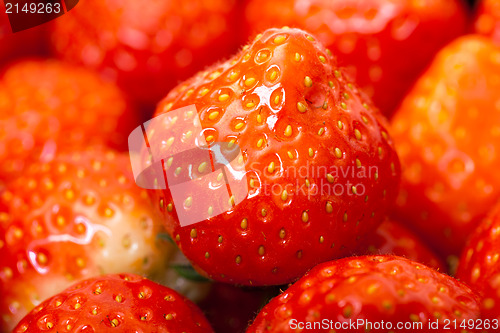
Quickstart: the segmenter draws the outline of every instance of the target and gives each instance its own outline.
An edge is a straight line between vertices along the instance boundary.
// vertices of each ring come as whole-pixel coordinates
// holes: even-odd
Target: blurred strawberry
[[[413,261],[419,262],[446,273],[446,266],[440,258],[418,237],[411,231],[401,224],[392,220],[387,220],[381,224],[379,228],[362,243],[359,250],[360,254],[368,254],[372,255],[379,254],[395,255],[407,258]]]
[[[497,0],[482,0],[479,4],[477,11],[477,16],[474,25],[475,30],[477,33],[491,37],[496,43],[500,43],[500,2]]]
[[[247,0],[246,14],[247,28],[251,36],[268,28],[284,25],[308,30],[338,57],[339,65],[346,67],[353,80],[372,97],[375,104],[385,115],[391,115],[415,80],[430,62],[437,51],[449,41],[465,32],[466,24],[466,9],[461,0],[421,0],[417,1],[371,0],[345,0],[341,1],[323,0]]]
[[[473,325],[480,316],[478,296],[464,284],[446,275],[418,263],[397,256],[365,256],[342,259],[321,264],[315,267],[282,294],[274,299],[262,309],[252,325],[248,328],[247,333],[262,333],[266,332],[281,333],[308,331],[307,325],[316,325],[312,332],[343,332],[356,333],[377,332],[381,333],[402,332],[447,332],[460,333],[467,332],[462,325]],[[369,329],[368,322],[372,324],[373,329]],[[430,327],[431,322],[438,327]],[[299,325],[307,329],[301,330]]]
[[[125,147],[128,134],[135,125],[135,116],[129,107],[123,94],[112,84],[103,80],[95,74],[85,69],[78,68],[55,61],[24,61],[11,65],[0,78],[0,159],[2,163],[0,167],[0,179],[19,175],[27,162],[50,158],[58,148],[65,148],[103,142],[116,147]]]
[[[48,331],[55,332],[105,332],[128,333],[132,332],[175,333],[213,333],[212,329],[204,316],[198,307],[190,301],[169,288],[159,285],[140,276],[128,274],[106,275],[89,279],[74,285],[42,303],[26,316],[18,326],[14,329],[13,333],[36,333]]]
[[[467,238],[492,207],[500,195],[500,174],[497,170],[500,163],[500,81],[497,74],[500,70],[500,48],[495,46],[486,38],[472,35],[458,39],[440,52],[427,72],[422,76],[393,119],[393,133],[403,167],[402,189],[398,201],[397,214],[400,220],[406,221],[434,246],[445,254],[459,254]]]
[[[0,331],[12,328],[26,313],[43,300],[62,290],[76,281],[103,273],[131,272],[159,279],[163,277],[171,245],[157,239],[157,234],[162,231],[161,224],[156,220],[146,193],[137,186],[132,178],[128,156],[99,148],[84,151],[58,155],[52,162],[32,164],[21,176],[9,183],[0,195],[0,280]]]
[[[43,46],[45,42],[45,38],[47,33],[45,26],[40,26],[13,34],[10,25],[8,16],[6,13],[6,9],[3,1],[0,1],[0,68],[6,63],[20,57],[27,56],[39,55],[43,53]]]
[[[127,93],[139,102],[154,105],[181,79],[185,79],[206,66],[234,52],[237,47],[237,27],[238,20],[236,0],[193,0],[189,1],[151,0],[146,3],[134,0],[104,0],[102,1],[81,1],[79,5],[63,17],[56,20],[52,32],[52,44],[56,53],[69,62],[81,64],[98,70],[105,75],[116,80]]]
[[[483,221],[472,236],[463,252],[459,265],[457,276],[476,290],[483,296],[482,305],[482,311],[484,319],[496,319],[500,320],[500,218],[500,203],[491,212],[489,216]]]
[[[155,202],[164,216],[168,232],[197,270],[203,275],[219,281],[247,285],[269,285],[289,283],[318,263],[345,255],[357,246],[359,238],[371,232],[381,223],[397,192],[399,172],[399,162],[385,128],[386,120],[363,94],[339,70],[334,59],[321,44],[306,32],[298,29],[269,29],[232,59],[199,74],[175,88],[157,107],[157,120],[148,126],[146,134],[156,158],[165,156],[164,168],[170,185],[180,182],[191,186],[180,201],[174,202],[171,188],[153,191]],[[209,143],[226,142],[228,152],[237,144],[242,153],[231,162],[231,172],[226,172],[227,182],[234,185],[229,196],[220,171],[213,172],[207,163],[187,158],[168,156],[181,146],[196,147],[202,139]],[[196,105],[203,131],[197,134],[182,123],[194,116],[196,111],[181,108]],[[181,224],[180,214],[187,215],[192,213],[202,222],[192,225]],[[225,213],[211,215],[214,208],[224,207]],[[143,165],[149,167],[153,161],[147,159]],[[242,194],[241,187],[249,190]]]

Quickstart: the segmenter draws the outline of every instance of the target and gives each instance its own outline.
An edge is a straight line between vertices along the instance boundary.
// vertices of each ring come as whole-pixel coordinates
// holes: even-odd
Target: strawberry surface
[[[500,258],[500,205],[497,205],[490,214],[480,225],[472,236],[463,252],[460,262],[457,277],[467,283],[474,289],[480,292],[483,298],[482,303],[482,307],[483,317],[491,319],[495,318],[500,320],[500,268],[498,262]]]
[[[52,45],[56,54],[68,61],[91,67],[116,80],[123,89],[138,102],[154,106],[179,80],[187,78],[202,68],[223,57],[228,56],[237,49],[237,36],[234,28],[238,23],[237,16],[238,4],[236,0],[193,0],[189,1],[155,0],[145,3],[134,0],[106,0],[102,1],[80,1],[79,5],[63,17],[56,20],[52,30]]]
[[[500,81],[497,74],[500,70],[500,48],[494,45],[485,37],[470,35],[456,40],[440,52],[429,69],[420,79],[395,115],[392,122],[393,134],[403,167],[401,192],[397,204],[397,214],[444,254],[459,254],[467,238],[497,201],[500,194],[500,174],[496,171],[500,161],[500,106],[498,99],[500,92]]]
[[[174,203],[170,188],[152,191],[155,203],[164,216],[167,229],[186,256],[202,274],[216,280],[247,285],[270,285],[287,283],[299,277],[315,264],[347,254],[357,246],[359,238],[374,230],[381,222],[396,193],[399,175],[399,163],[387,131],[385,119],[338,67],[334,58],[313,36],[299,29],[269,29],[229,61],[210,68],[178,86],[159,105],[156,114],[160,120],[151,123],[145,132],[156,157],[165,156],[162,173],[170,174],[169,183],[189,182],[191,187],[182,202]],[[221,178],[212,182],[207,176],[211,170],[190,153],[184,157],[168,157],[171,151],[200,142],[201,138],[209,144],[226,141],[227,149],[237,144],[243,153],[230,164],[233,171],[226,174],[228,184],[244,184],[249,193],[244,194],[238,189],[228,201],[226,213],[202,219],[201,223],[185,226],[180,224],[179,213],[188,213],[195,208],[210,212],[213,207],[209,204],[227,192]],[[203,129],[198,135],[181,123],[193,119],[194,111],[178,108],[196,105]],[[151,167],[152,160],[146,159],[143,166]],[[178,112],[184,112],[185,120],[175,116]]]
[[[462,0],[421,0],[417,1],[397,0],[344,0],[340,1],[322,0],[247,0],[246,19],[250,36],[268,28],[285,25],[305,29],[317,37],[338,57],[339,65],[347,67],[348,72],[362,89],[366,91],[384,114],[391,115],[415,81],[441,47],[465,32],[467,12]]]
[[[122,148],[126,146],[126,138],[135,122],[135,116],[121,91],[112,84],[105,81],[96,74],[85,69],[75,67],[53,60],[30,60],[17,63],[7,67],[0,79],[0,161],[0,179],[9,179],[21,174],[26,164],[39,159],[49,160],[58,149],[66,149],[96,143],[103,143]]]
[[[104,149],[95,148],[84,151],[57,155],[52,162],[33,164],[18,178],[7,185],[0,194],[0,296],[0,331],[11,329],[30,310],[44,300],[79,280],[104,273],[130,272],[149,276],[159,280],[163,277],[171,246],[157,239],[157,234],[163,230],[161,224],[153,213],[152,207],[145,191],[137,187],[132,178],[128,156]]]
[[[478,297],[464,284],[450,277],[418,263],[400,257],[390,256],[365,256],[359,257],[347,258],[318,265],[293,285],[263,308],[252,325],[248,328],[247,333],[268,332],[296,332],[299,325],[327,322],[323,331],[317,328],[311,331],[364,332],[368,321],[372,325],[386,323],[379,329],[371,329],[375,332],[465,332],[460,326],[462,321],[473,320],[480,318]],[[335,329],[335,324],[342,325],[355,323],[360,326],[346,326],[342,329]],[[445,329],[447,321],[458,320],[457,328],[450,325]],[[430,329],[428,324],[437,320],[438,328]]]
[[[198,307],[189,300],[173,290],[155,283],[137,275],[127,274],[101,276],[89,279],[76,284],[43,302],[27,315],[14,330],[13,333],[63,332],[83,332],[88,333],[101,332],[174,333],[188,332],[195,333],[207,333],[214,332]]]
[[[362,243],[358,252],[359,254],[374,255],[378,254],[383,255],[389,255],[391,254],[407,258],[413,261],[419,262],[436,269],[442,272],[446,272],[446,266],[440,257],[438,256],[413,232],[404,226],[401,222],[397,222],[389,219],[381,224],[376,231],[367,237]]]

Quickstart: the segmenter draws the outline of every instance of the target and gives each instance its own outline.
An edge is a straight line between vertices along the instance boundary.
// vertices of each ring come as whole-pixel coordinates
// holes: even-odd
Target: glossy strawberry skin
[[[236,33],[238,4],[236,0],[199,0],[184,2],[159,0],[149,1],[147,6],[134,0],[119,1],[108,0],[104,1],[82,1],[72,11],[55,21],[52,31],[51,44],[56,54],[67,61],[90,67],[117,81],[124,91],[136,101],[152,107],[180,80],[185,79],[214,62],[235,52],[238,46]]]
[[[415,81],[441,47],[465,32],[467,12],[464,4],[459,0],[396,1],[390,0],[345,0],[341,1],[321,0],[280,0],[276,1],[258,0],[247,0],[246,16],[249,34],[253,35],[267,28],[283,25],[305,29],[317,37],[338,57],[339,65],[345,67],[359,86],[372,97],[375,104],[386,115],[391,115]]]
[[[116,274],[92,278],[73,285],[67,289],[43,302],[25,317],[14,330],[13,333],[25,332],[30,333],[35,333],[47,331],[62,332],[68,331],[83,332],[145,332],[157,333],[161,332],[178,333],[184,332],[203,333],[214,332],[200,310],[189,300],[171,289],[155,283],[140,276],[131,274]]]
[[[471,35],[458,39],[440,52],[429,69],[421,78],[395,115],[392,122],[393,135],[402,164],[402,189],[397,202],[398,219],[408,221],[410,225],[443,254],[459,255],[468,237],[497,201],[500,194],[500,174],[495,170],[500,161],[500,110],[498,99],[500,85],[496,74],[500,69],[500,49],[483,37]]]
[[[259,314],[252,325],[248,328],[247,333],[268,332],[280,333],[295,331],[290,328],[290,320],[294,318],[297,322],[320,321],[325,318],[337,322],[355,322],[359,319],[364,319],[373,323],[390,322],[394,324],[393,330],[381,328],[378,332],[392,332],[397,323],[421,322],[425,331],[429,322],[438,319],[441,327],[434,332],[461,332],[463,329],[443,329],[446,319],[460,321],[471,319],[478,319],[480,315],[478,297],[465,285],[450,277],[418,263],[400,257],[390,256],[366,256],[347,258],[321,264],[314,268],[282,294],[271,301]],[[365,332],[365,327],[347,330],[349,332]]]
[[[245,172],[249,192],[242,202],[224,213],[191,226],[181,227],[176,210],[186,208],[173,202],[170,190],[152,191],[156,205],[164,215],[167,229],[186,256],[201,273],[216,280],[247,285],[270,285],[287,283],[297,278],[315,264],[344,255],[353,250],[359,237],[373,230],[381,221],[395,194],[399,175],[399,163],[381,115],[336,66],[335,60],[313,37],[298,29],[270,29],[234,58],[223,64],[213,67],[176,87],[158,106],[156,117],[182,107],[196,105],[203,129],[202,134],[209,143],[218,141],[238,144],[243,154],[241,159],[236,159],[235,168]],[[168,156],[168,147],[161,148],[171,135],[165,124],[161,123],[147,129],[148,134],[157,136],[160,155]],[[198,172],[189,179],[189,174],[181,172],[177,176],[191,182],[193,194],[205,191],[210,184],[203,183]],[[173,158],[180,165],[165,166],[165,172],[190,169],[189,162]],[[359,186],[359,192],[353,193],[353,185]],[[203,204],[204,197],[192,205]],[[215,191],[206,198],[218,197]]]
[[[413,261],[422,263],[439,271],[446,272],[446,267],[441,258],[434,253],[423,241],[401,223],[390,219],[385,221],[378,227],[376,231],[369,236],[362,243],[357,253],[364,255],[395,255],[407,258]]]
[[[116,273],[124,271],[145,275],[161,281],[169,257],[170,245],[158,240],[156,235],[163,230],[153,211],[145,191],[137,187],[132,178],[128,156],[104,149],[96,148],[85,151],[58,155],[52,162],[33,164],[18,178],[7,185],[0,195],[0,256],[2,260],[0,267],[0,319],[0,331],[10,329],[29,311],[40,302],[79,280],[103,273]]]
[[[495,41],[498,45],[500,42],[500,3],[495,0],[483,0],[478,4],[477,15],[474,24],[474,29],[476,33],[491,37],[493,41]]]
[[[476,290],[482,295],[482,312],[484,318],[494,319],[495,318],[500,320],[500,270],[498,262],[500,255],[500,205],[497,205],[491,212],[487,218],[481,223],[469,240],[467,245],[464,250],[460,260],[457,276],[459,278]]]
[[[126,98],[114,84],[105,81],[93,72],[52,60],[30,60],[18,62],[7,67],[0,79],[0,159],[2,163],[0,167],[0,179],[12,178],[20,175],[27,164],[39,160],[49,160],[57,150],[86,146],[97,143],[103,143],[121,149],[126,148],[126,139],[131,130],[136,124],[136,117]]]

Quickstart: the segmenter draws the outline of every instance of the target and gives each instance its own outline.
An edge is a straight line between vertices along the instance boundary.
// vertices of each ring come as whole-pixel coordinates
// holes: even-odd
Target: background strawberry
[[[23,319],[12,333],[18,333],[22,332],[33,333],[49,330],[56,332],[74,331],[79,332],[160,332],[179,333],[183,332],[202,333],[214,332],[200,310],[190,301],[176,292],[166,287],[159,285],[140,276],[128,274],[119,275],[108,275],[89,279],[74,285],[59,294],[48,299],[37,307]]]
[[[482,309],[483,317],[491,319],[496,318],[500,320],[500,268],[498,261],[500,258],[500,205],[498,205],[492,211],[490,215],[483,221],[472,236],[463,252],[460,262],[457,276],[476,290],[480,292],[483,297],[482,304]]]
[[[289,321],[293,319],[299,322],[312,322],[328,319],[334,322],[355,322],[362,319],[374,323],[389,322],[395,325],[390,329],[377,329],[377,332],[414,332],[422,329],[395,330],[397,323],[422,323],[423,331],[429,331],[428,322],[439,320],[440,328],[431,330],[437,332],[463,332],[461,327],[444,329],[445,320],[457,320],[459,326],[463,320],[480,318],[478,297],[465,285],[450,277],[418,263],[400,257],[390,256],[367,256],[350,258],[324,263],[315,267],[293,285],[263,308],[247,332],[294,332]],[[357,329],[348,329],[347,332],[366,332],[364,326]]]
[[[304,29],[309,31],[325,44],[338,58],[340,66],[347,67],[348,72],[361,88],[371,96],[375,104],[387,115],[391,115],[413,83],[430,62],[437,51],[448,42],[466,31],[466,8],[460,0],[434,0],[412,1],[377,0],[344,0],[340,1],[322,0],[247,0],[246,17],[249,34],[253,35],[267,28],[285,25]]]
[[[358,251],[359,254],[372,255],[380,255],[384,254],[389,255],[391,254],[404,257],[413,261],[419,262],[436,269],[442,272],[446,272],[446,266],[441,259],[418,237],[401,223],[390,220],[386,220],[378,227],[376,231],[368,236],[362,243]]]
[[[37,61],[23,61],[8,67],[0,78],[0,161],[0,179],[5,179],[20,175],[26,164],[40,158],[46,160],[51,158],[57,149],[86,145],[99,142],[118,147],[125,147],[127,137],[135,123],[135,115],[129,107],[123,94],[112,84],[105,81],[92,72],[51,60],[41,60]]]
[[[402,189],[398,201],[397,214],[444,254],[459,254],[467,238],[492,207],[500,195],[500,174],[496,171],[500,161],[500,105],[498,101],[500,82],[497,74],[500,70],[500,49],[485,38],[478,36],[467,36],[457,40],[441,51],[429,69],[421,78],[393,118],[393,134],[403,166]]]
[[[13,34],[10,25],[3,0],[0,4],[0,68],[6,63],[17,58],[25,56],[39,55],[45,52],[43,47],[47,33],[45,26],[40,26]]]
[[[477,11],[477,15],[476,19],[474,23],[474,28],[477,33],[491,37],[496,43],[500,43],[500,3],[495,0],[482,0],[479,4]]]
[[[147,6],[135,0],[107,0],[103,1],[81,1],[71,12],[56,20],[52,32],[52,45],[58,55],[69,62],[81,64],[98,70],[105,75],[116,80],[129,96],[142,103],[154,105],[181,79],[187,78],[197,71],[223,57],[230,55],[237,47],[237,28],[238,21],[236,0],[210,0],[172,1],[158,0],[148,1]]]
[[[385,120],[366,98],[345,77],[336,65],[335,59],[310,34],[298,29],[270,29],[228,62],[213,67],[178,86],[160,103],[156,116],[164,114],[166,121],[158,120],[147,128],[147,135],[158,156],[168,156],[176,142],[191,143],[200,138],[187,131],[178,134],[181,119],[170,130],[169,111],[194,104],[197,108],[206,141],[210,143],[220,141],[239,145],[243,153],[232,165],[236,174],[228,173],[228,183],[236,183],[244,170],[249,193],[241,195],[244,202],[233,207],[228,204],[226,213],[209,218],[196,225],[181,227],[178,217],[179,210],[209,209],[209,198],[216,198],[227,191],[218,184],[210,184],[201,176],[209,174],[209,168],[185,158],[165,159],[165,174],[171,174],[171,182],[190,182],[189,205],[174,205],[170,189],[152,191],[156,205],[164,215],[168,231],[187,257],[202,274],[216,280],[247,285],[263,285],[282,284],[294,280],[317,263],[344,255],[356,247],[358,238],[372,231],[383,219],[396,191],[400,166],[385,127]],[[193,117],[191,111],[185,111],[186,117]],[[193,175],[184,170],[194,170]]]
[[[130,272],[149,276],[159,280],[163,278],[170,247],[156,237],[162,230],[161,225],[155,217],[145,191],[137,187],[132,178],[129,163],[129,157],[109,150],[95,148],[91,150],[58,155],[52,162],[32,164],[20,177],[9,183],[0,195],[0,293],[0,332],[12,328],[25,314],[42,301],[67,287],[76,281],[103,273]]]

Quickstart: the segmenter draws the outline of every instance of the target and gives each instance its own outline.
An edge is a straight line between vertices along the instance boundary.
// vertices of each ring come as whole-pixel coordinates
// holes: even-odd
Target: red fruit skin
[[[373,100],[375,104],[385,115],[390,116],[395,110],[415,81],[430,62],[439,49],[453,39],[466,32],[467,7],[459,0],[434,0],[412,1],[376,0],[345,0],[341,1],[321,0],[247,0],[246,17],[249,34],[253,35],[267,28],[283,25],[305,29],[317,37],[338,57],[339,65],[347,68],[352,78]]]
[[[476,18],[474,24],[474,29],[476,33],[491,37],[494,42],[498,44],[500,43],[500,3],[495,0],[482,0],[479,4],[477,11]]]
[[[225,213],[206,219],[199,223],[182,227],[179,222],[177,209],[190,209],[174,203],[170,189],[152,191],[155,204],[164,216],[167,230],[183,252],[201,274],[219,281],[244,285],[277,285],[291,282],[318,263],[345,255],[355,249],[359,238],[374,230],[381,222],[397,191],[399,172],[399,162],[385,128],[386,121],[358,89],[348,81],[322,46],[304,31],[297,29],[270,29],[232,59],[197,75],[176,88],[159,104],[156,115],[168,114],[178,108],[194,104],[197,108],[205,138],[209,142],[232,142],[238,145],[243,153],[233,164],[236,172],[244,172],[249,191],[240,204],[232,207]],[[176,157],[170,167],[165,157],[165,173],[193,167],[194,173],[180,172],[176,177],[190,183],[190,191],[195,195],[215,186],[202,180],[203,173],[196,172],[197,164]],[[164,143],[173,135],[167,122],[160,121],[146,130],[148,137],[157,138],[159,155],[169,157],[169,146]],[[208,198],[217,198],[222,191],[217,191],[222,185],[218,184],[214,191],[193,202],[192,206],[205,204]],[[241,176],[228,174],[230,184]],[[356,195],[351,187],[355,184],[360,188]],[[365,171],[361,176],[356,170]],[[303,105],[303,113],[298,106]]]
[[[0,68],[10,61],[14,60],[16,58],[30,56],[41,55],[45,53],[43,47],[46,41],[47,30],[45,26],[39,26],[13,34],[10,25],[8,17],[6,13],[4,2],[0,2]]]
[[[186,298],[173,290],[155,283],[140,276],[131,274],[116,274],[96,277],[77,283],[60,293],[44,301],[26,316],[13,331],[13,333],[27,332],[34,333],[49,331],[58,332],[69,331],[91,333],[104,332],[179,333],[183,332],[204,333],[214,332],[198,307]]]
[[[441,258],[434,253],[425,243],[410,230],[400,223],[389,219],[383,222],[374,233],[369,236],[361,245],[358,253],[366,255],[395,255],[407,258],[413,261],[422,263],[441,272],[447,272],[446,266]]]
[[[79,5],[62,17],[55,21],[51,33],[51,44],[56,55],[67,61],[96,69],[111,79],[115,79],[125,92],[139,103],[154,107],[159,100],[181,80],[185,79],[214,62],[235,52],[238,46],[236,33],[238,25],[237,14],[239,6],[237,0],[199,0],[189,1],[157,0],[149,1],[147,6],[135,0],[117,1],[113,0],[103,1],[80,1]]]
[[[67,154],[58,154],[52,162],[33,164],[18,178],[0,190],[0,291],[0,332],[8,331],[14,327],[24,315],[45,299],[54,295],[77,281],[104,273],[118,273],[124,271],[148,276],[156,280],[162,281],[171,250],[171,245],[158,239],[157,234],[164,231],[151,206],[145,190],[141,190],[132,179],[128,155],[99,148]]]
[[[266,305],[246,332],[250,333],[265,332],[296,332],[290,328],[289,321],[294,319],[298,322],[312,322],[327,319],[336,322],[356,322],[359,318],[374,323],[389,322],[393,323],[393,329],[381,329],[376,332],[416,332],[420,329],[394,329],[398,323],[422,322],[423,331],[427,331],[428,323],[439,318],[440,327],[432,332],[462,332],[462,329],[444,329],[445,319],[461,321],[480,318],[479,298],[464,284],[450,277],[418,263],[397,256],[366,256],[347,258],[322,264],[315,267],[283,293]],[[345,332],[366,332],[364,327],[357,329],[349,329]]]
[[[103,143],[113,147],[122,149],[126,147],[126,140],[132,128],[136,126],[136,117],[125,96],[115,85],[104,80],[93,72],[52,60],[30,60],[15,63],[7,67],[0,78],[0,158],[3,162],[0,167],[0,179],[9,179],[20,175],[26,165],[40,159],[46,161],[51,159],[57,150],[66,150],[98,143]]]
[[[500,203],[491,212],[487,218],[483,221],[470,238],[466,247],[465,247],[459,262],[457,277],[465,282],[482,295],[482,313],[484,318],[494,319],[495,318],[500,320],[500,267],[498,263],[500,256]]]
[[[487,39],[476,35],[470,35],[456,40],[440,52],[426,73],[422,76],[395,115],[391,123],[394,137],[403,168],[401,189],[396,208],[397,219],[405,221],[425,239],[444,255],[459,255],[468,237],[497,201],[500,194],[500,174],[496,171],[500,161],[500,106],[498,99],[500,84],[498,80],[500,50]]]

